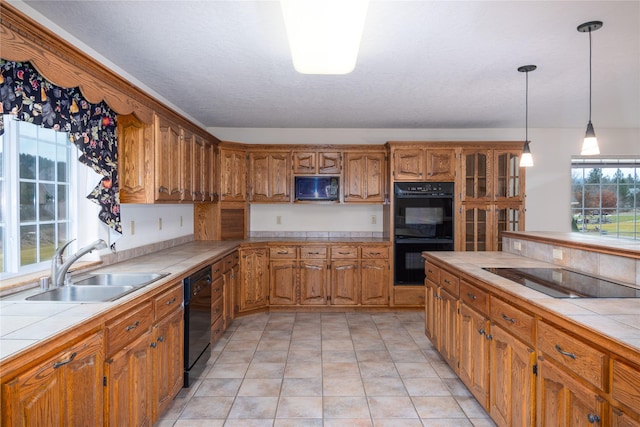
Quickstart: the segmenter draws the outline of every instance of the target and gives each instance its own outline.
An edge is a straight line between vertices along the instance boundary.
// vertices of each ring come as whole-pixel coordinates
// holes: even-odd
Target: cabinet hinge
[[[537,376],[538,370],[537,364],[534,364],[532,368],[533,372],[534,375]]]
[[[106,376],[103,376],[103,386],[106,387],[107,385],[107,380]]]
[[[266,297],[267,302],[268,301],[270,300],[270,296],[268,294]]]

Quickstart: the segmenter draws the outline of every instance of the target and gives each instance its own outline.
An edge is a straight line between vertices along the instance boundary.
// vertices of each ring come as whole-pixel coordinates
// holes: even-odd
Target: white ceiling
[[[143,1],[139,0],[117,1],[24,1],[22,10],[31,8],[57,25],[206,127],[401,128],[524,128],[525,110],[525,75],[516,71],[520,65],[535,64],[539,68],[529,74],[529,126],[544,128],[586,127],[588,116],[588,78],[589,36],[576,30],[577,25],[592,20],[604,21],[603,28],[593,33],[593,122],[597,133],[598,128],[640,128],[640,1],[421,1],[371,0],[355,72],[342,76],[302,75],[293,69],[278,1]]]

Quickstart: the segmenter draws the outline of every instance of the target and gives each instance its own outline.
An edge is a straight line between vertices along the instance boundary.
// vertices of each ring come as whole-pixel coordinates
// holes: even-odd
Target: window
[[[48,268],[56,247],[72,238],[72,220],[75,210],[73,183],[77,162],[72,161],[72,156],[77,157],[77,150],[69,140],[68,134],[40,127],[30,123],[16,120],[9,116],[4,116],[5,133],[0,137],[0,241],[1,249],[0,256],[1,278]]]
[[[640,239],[640,211],[637,204],[640,199],[640,158],[573,158],[572,163],[572,206],[573,230],[578,232],[634,239]]]

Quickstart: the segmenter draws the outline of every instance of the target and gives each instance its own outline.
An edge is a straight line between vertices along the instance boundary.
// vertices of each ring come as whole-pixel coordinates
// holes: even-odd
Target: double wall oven
[[[424,260],[420,254],[424,251],[447,251],[454,250],[454,210],[453,206],[454,194],[454,182],[395,182],[394,188],[394,285],[415,285],[424,283]]]

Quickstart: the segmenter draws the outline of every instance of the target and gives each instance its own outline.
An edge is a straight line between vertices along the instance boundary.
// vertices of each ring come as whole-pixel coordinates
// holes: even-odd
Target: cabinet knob
[[[589,413],[587,417],[588,421],[593,424],[598,423],[600,422],[600,418],[598,415]]]

